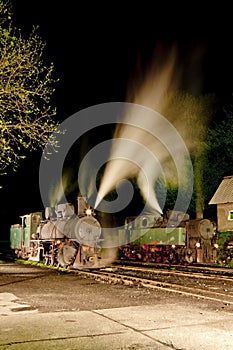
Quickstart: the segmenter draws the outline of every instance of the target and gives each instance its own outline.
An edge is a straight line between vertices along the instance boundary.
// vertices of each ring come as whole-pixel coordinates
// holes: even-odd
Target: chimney
[[[196,211],[196,219],[203,219],[203,211]]]
[[[87,207],[87,197],[79,196],[77,198],[77,204],[78,216],[81,217],[85,215],[84,212]]]

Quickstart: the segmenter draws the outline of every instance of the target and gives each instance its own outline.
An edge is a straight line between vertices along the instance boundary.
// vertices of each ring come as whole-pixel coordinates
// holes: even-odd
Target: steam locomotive
[[[181,263],[185,264],[200,263],[217,263],[218,242],[217,244],[218,236],[211,221],[203,218],[190,220],[189,215],[178,211],[168,211],[165,216],[157,217],[153,215],[143,215],[136,217],[130,217],[126,218],[124,228],[119,230],[119,259],[159,263],[167,263],[172,264]]]
[[[47,265],[52,265],[64,267],[83,268],[91,268],[99,266],[101,258],[101,249],[100,245],[101,239],[101,226],[99,222],[95,217],[94,209],[87,205],[86,198],[82,197],[78,197],[77,205],[78,209],[76,215],[74,206],[67,203],[55,205],[55,208],[47,207],[45,210],[45,219],[43,219],[42,212],[36,212],[21,216],[22,222],[21,224],[12,225],[10,229],[10,244],[15,253],[18,258],[26,259],[31,261],[42,262]]]

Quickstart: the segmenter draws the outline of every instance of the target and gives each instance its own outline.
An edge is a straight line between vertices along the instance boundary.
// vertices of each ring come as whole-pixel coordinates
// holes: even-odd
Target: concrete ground
[[[19,302],[16,296],[11,293],[0,293],[0,350],[52,350],[73,350],[77,349],[84,350],[121,350],[125,349],[136,350],[152,349],[161,350],[169,349],[190,350],[233,350],[233,314],[229,311],[214,309],[201,308],[199,304],[193,304],[187,307],[187,303],[181,303],[157,301],[152,305],[133,306],[83,311],[56,312],[42,313],[25,303]]]

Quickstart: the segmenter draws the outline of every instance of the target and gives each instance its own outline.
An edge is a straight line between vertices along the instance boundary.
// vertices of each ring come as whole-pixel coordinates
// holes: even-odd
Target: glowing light
[[[172,243],[172,247],[174,250],[176,246],[173,244]]]
[[[214,245],[214,248],[218,249],[219,246],[216,242]]]
[[[85,210],[86,215],[90,216],[91,214],[92,216],[92,210],[89,208]]]
[[[198,241],[196,244],[196,248],[200,248],[200,243]]]

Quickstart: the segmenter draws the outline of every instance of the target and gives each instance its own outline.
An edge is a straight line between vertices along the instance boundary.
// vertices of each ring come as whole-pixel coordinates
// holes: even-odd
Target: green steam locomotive
[[[136,217],[130,217],[126,218],[124,228],[119,230],[119,255],[120,259],[159,263],[171,263],[169,264],[180,263],[188,264],[195,263],[215,263],[217,260],[217,254],[218,246],[217,242],[218,236],[211,221],[207,219],[194,219],[190,220],[189,215],[178,211],[168,211],[165,217],[158,218],[153,215],[144,215]],[[127,239],[127,244],[123,243]]]

